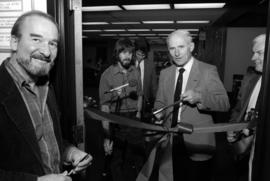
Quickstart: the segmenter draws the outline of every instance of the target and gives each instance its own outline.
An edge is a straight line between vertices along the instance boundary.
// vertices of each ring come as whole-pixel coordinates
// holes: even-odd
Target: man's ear
[[[190,45],[190,51],[193,52],[194,48],[195,44],[194,46],[194,42],[191,42]]]
[[[12,51],[17,51],[18,41],[19,41],[17,37],[13,35],[12,34],[10,41],[10,46]]]

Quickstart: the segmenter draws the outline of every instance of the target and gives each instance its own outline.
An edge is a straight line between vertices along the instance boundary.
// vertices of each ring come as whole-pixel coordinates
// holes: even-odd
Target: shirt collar
[[[192,56],[189,61],[182,67],[176,67],[178,71],[180,68],[184,68],[185,70],[185,72],[190,72],[192,66],[194,61],[194,59]]]
[[[113,65],[113,74],[122,73],[123,73],[123,69],[118,65],[118,63],[115,65]],[[129,72],[133,71],[134,67],[132,64],[127,71]]]
[[[13,60],[9,58],[4,62],[6,67],[8,71],[11,75],[17,84],[18,85],[21,87],[27,87],[33,90],[36,85],[36,82],[22,69],[15,59]],[[43,79],[39,82],[43,82],[44,87],[45,86],[49,85],[49,81],[47,81],[48,79]],[[43,80],[47,80],[45,81]]]

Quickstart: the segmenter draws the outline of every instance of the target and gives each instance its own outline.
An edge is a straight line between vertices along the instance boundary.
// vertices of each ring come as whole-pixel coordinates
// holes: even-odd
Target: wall
[[[15,17],[17,17],[21,14],[26,11],[33,10],[39,10],[45,12],[47,12],[47,0],[21,0],[22,6],[22,10],[20,11],[13,11],[1,12],[0,17],[10,17],[11,15]],[[7,48],[1,48],[0,46],[0,64],[1,64],[3,60],[10,56],[10,51],[7,45]],[[6,28],[2,28],[6,30],[4,31],[10,32],[11,28],[12,27],[8,27]],[[9,37],[8,38],[9,40]]]
[[[224,83],[226,90],[230,92],[232,89],[233,74],[242,74],[244,75],[248,66],[252,66],[253,64],[251,60],[252,54],[252,41],[254,37],[260,34],[265,32],[267,30],[264,28],[228,28],[227,31],[226,49],[225,60],[225,64]]]

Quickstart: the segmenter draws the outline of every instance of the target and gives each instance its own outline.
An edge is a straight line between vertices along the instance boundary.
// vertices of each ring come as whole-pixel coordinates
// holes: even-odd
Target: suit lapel
[[[197,84],[200,77],[200,72],[198,64],[198,62],[195,58],[188,78],[187,84],[185,90],[189,90],[190,89],[194,90]]]
[[[3,66],[1,66],[1,74],[3,82],[0,84],[0,88],[2,92],[1,96],[5,97],[5,99],[3,99],[2,103],[10,119],[15,125],[16,127],[22,135],[22,136],[28,144],[28,146],[32,149],[34,154],[40,163],[42,163],[41,159],[39,146],[36,137],[35,131],[31,121],[30,114],[29,116],[28,111],[20,94],[17,90],[17,88],[13,80],[9,74]],[[7,95],[3,94],[7,92]]]
[[[148,82],[147,81],[149,80],[145,80],[148,78],[147,71],[148,64],[147,66],[147,60],[144,60],[144,73],[143,82],[143,86],[144,94],[146,94],[145,90],[148,90],[144,87],[147,86],[148,86]]]
[[[246,104],[247,100],[249,103],[251,95],[253,91],[253,88],[254,90],[256,84],[259,79],[260,76],[256,74],[257,75],[255,75],[250,79],[248,85],[247,83],[246,93],[243,98],[243,100],[245,100],[242,105],[242,106]]]
[[[174,101],[174,96],[175,86],[176,76],[175,78],[177,69],[175,66],[172,66],[170,73],[169,77],[168,75],[167,83],[168,85],[166,87],[169,94],[167,94],[169,98],[168,97],[169,103],[169,105],[173,103]]]

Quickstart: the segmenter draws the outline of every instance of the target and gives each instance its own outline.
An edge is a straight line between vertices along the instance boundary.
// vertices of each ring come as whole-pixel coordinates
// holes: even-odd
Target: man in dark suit
[[[252,121],[248,115],[257,114],[259,107],[260,100],[259,99],[259,95],[261,84],[262,75],[264,58],[264,51],[265,47],[266,35],[262,34],[254,38],[252,51],[253,51],[252,61],[254,62],[255,71],[246,75],[243,80],[237,99],[237,103],[232,111],[231,120],[248,121]],[[251,180],[252,164],[254,153],[254,147],[255,139],[253,134],[254,128],[250,129],[245,129],[240,132],[246,137],[251,137],[250,145],[243,155],[237,161],[237,169],[238,180],[244,181]],[[228,132],[227,137],[228,141],[232,143],[236,141],[239,132]],[[241,114],[243,110],[245,114]]]
[[[74,166],[73,174],[87,167],[92,159],[91,156],[71,145],[67,143],[63,144],[59,122],[59,115],[54,94],[48,80],[48,74],[54,63],[57,53],[57,47],[59,39],[59,34],[57,25],[51,16],[42,12],[36,11],[32,11],[24,14],[18,18],[13,27],[11,33],[11,57],[6,59],[0,67],[0,141],[2,145],[0,151],[0,180],[7,181],[69,181],[71,180],[66,171],[62,172],[61,167],[62,163],[71,164]]]
[[[213,120],[211,115],[211,111],[227,111],[229,108],[229,102],[226,91],[219,77],[215,66],[204,63],[194,58],[191,54],[194,48],[194,44],[188,31],[178,30],[171,33],[167,39],[167,44],[169,52],[171,56],[173,65],[161,71],[158,90],[155,103],[155,108],[158,109],[170,105],[177,101],[181,102],[157,115],[158,118],[164,117],[164,125],[168,127],[176,127],[180,122],[192,124],[192,126],[213,124]],[[179,180],[192,181],[199,180],[207,181],[211,180],[211,173],[212,159],[215,149],[215,135],[212,133],[194,133],[189,135],[177,135],[173,137],[173,164],[174,180]]]
[[[156,94],[157,88],[157,78],[155,66],[153,60],[148,58],[148,53],[150,49],[149,43],[145,40],[147,39],[141,37],[141,38],[136,39],[134,44],[135,46],[135,64],[140,73],[143,91],[143,101],[142,118],[145,119],[150,118],[147,115],[151,114]],[[148,121],[150,120],[146,120],[144,121]]]

